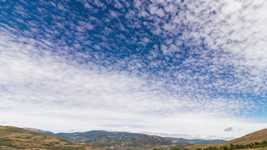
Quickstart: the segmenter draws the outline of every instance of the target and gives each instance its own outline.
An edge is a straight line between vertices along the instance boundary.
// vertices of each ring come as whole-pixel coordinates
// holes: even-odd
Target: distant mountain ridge
[[[109,142],[111,145],[115,143],[119,144],[123,143],[127,145],[167,145],[176,144],[180,145],[193,144],[211,144],[209,143],[216,144],[221,144],[225,142],[224,140],[213,140],[193,139],[176,138],[170,137],[164,137],[152,135],[143,134],[139,133],[119,132],[113,132],[101,130],[97,130],[93,131],[83,132],[65,133],[61,133],[55,134],[58,136],[68,140],[75,141],[92,143],[99,144],[103,144],[108,145]]]
[[[104,144],[111,143],[117,143],[121,142],[125,143],[129,145],[149,145],[147,144],[154,145],[167,145],[172,144],[172,141],[159,136],[152,136],[144,134],[133,133],[123,132],[111,132],[100,130],[96,130],[94,131],[83,132],[65,133],[61,133],[55,134],[58,136],[72,141],[76,141],[94,143],[106,143]]]

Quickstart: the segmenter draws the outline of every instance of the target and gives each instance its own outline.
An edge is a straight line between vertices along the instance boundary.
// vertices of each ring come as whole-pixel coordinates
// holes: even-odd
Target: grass
[[[184,149],[191,150],[267,150],[267,141],[264,141],[260,142],[255,142],[244,144],[232,144],[232,143],[217,145],[194,145],[188,146]]]

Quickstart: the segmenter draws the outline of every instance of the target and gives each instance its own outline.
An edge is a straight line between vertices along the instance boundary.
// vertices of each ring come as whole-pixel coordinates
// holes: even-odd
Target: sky
[[[66,0],[31,1],[23,0],[0,0],[0,115],[0,124],[36,128],[57,132],[66,132],[96,130],[126,131],[187,138],[224,139],[231,139],[267,127],[267,47],[267,3],[263,0],[169,0]]]

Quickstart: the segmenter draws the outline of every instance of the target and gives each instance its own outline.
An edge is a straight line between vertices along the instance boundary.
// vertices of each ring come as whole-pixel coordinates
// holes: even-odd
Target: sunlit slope
[[[267,129],[263,129],[238,138],[231,140],[224,144],[210,144],[194,145],[190,145],[186,147],[189,150],[267,150]]]
[[[230,142],[230,143],[235,144],[248,144],[252,143],[259,142],[267,141],[267,129],[262,129],[264,130],[257,131],[244,136],[233,140],[231,141]]]
[[[59,138],[39,132],[25,129],[7,126],[0,126],[0,150],[52,150],[92,150],[88,146],[80,144],[75,144]]]

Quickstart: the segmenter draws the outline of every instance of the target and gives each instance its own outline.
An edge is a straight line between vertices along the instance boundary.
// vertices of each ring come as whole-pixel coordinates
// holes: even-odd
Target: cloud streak
[[[15,5],[15,10],[11,15],[7,14],[10,4],[6,4],[1,7],[0,17],[4,18],[1,23],[0,42],[0,111],[4,116],[0,121],[5,124],[33,127],[58,131],[101,129],[120,130],[155,133],[160,134],[172,134],[176,136],[214,138],[231,138],[263,127],[267,124],[249,120],[245,115],[267,106],[263,95],[267,92],[266,85],[265,27],[266,15],[264,15],[266,4],[262,1],[197,1],[176,1],[162,0],[150,2],[137,0],[130,3],[115,3],[113,8],[110,4],[98,2],[87,3],[83,1],[75,3],[80,10],[72,8],[72,4],[54,3],[50,2],[28,3],[21,1]],[[39,13],[46,13],[49,19],[38,17]],[[223,130],[229,127],[233,128],[230,133]],[[102,15],[102,20],[97,19],[96,15]],[[30,13],[28,9],[32,9],[37,12]],[[59,15],[55,15],[49,11],[55,11]],[[106,7],[107,11],[102,12],[102,8]]]
[[[206,104],[199,102],[195,99],[186,95],[179,97],[169,93],[157,82],[153,82],[141,77],[130,75],[126,72],[102,71],[93,66],[81,65],[68,61],[63,57],[48,54],[40,54],[38,48],[34,46],[34,41],[26,43],[21,42],[17,39],[13,39],[6,33],[1,33],[0,55],[1,73],[0,77],[1,85],[1,114],[5,117],[1,118],[1,123],[40,128],[55,131],[62,131],[100,129],[121,130],[141,132],[154,132],[158,134],[166,134],[177,133],[183,136],[192,137],[215,138],[216,133],[220,137],[228,138],[229,134],[222,132],[226,125],[232,125],[232,121],[236,122],[238,128],[243,125],[237,121],[229,119],[233,117],[229,112],[245,108],[244,103],[240,103],[230,102],[226,100],[219,100],[215,101],[210,99],[206,100]],[[218,116],[224,116],[226,119],[221,119],[221,124],[218,124]],[[208,124],[212,130],[206,129]],[[228,119],[228,124],[224,122]]]

